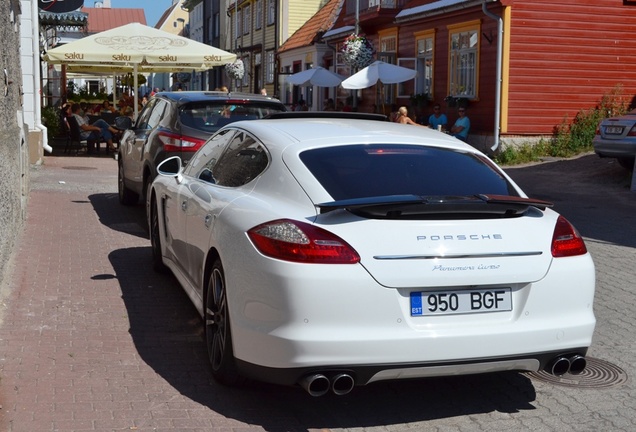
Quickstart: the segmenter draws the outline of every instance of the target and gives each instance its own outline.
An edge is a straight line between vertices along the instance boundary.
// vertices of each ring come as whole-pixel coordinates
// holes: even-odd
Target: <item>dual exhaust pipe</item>
[[[315,373],[307,375],[299,380],[299,385],[307,391],[312,396],[316,397],[323,396],[331,391],[336,395],[346,395],[355,387],[355,380],[350,374],[342,372],[329,374]],[[549,363],[546,369],[548,372],[556,376],[561,376],[567,373],[574,375],[580,374],[585,368],[587,364],[585,357],[577,354],[578,355],[562,355],[555,358]]]
[[[336,395],[346,395],[352,390],[355,385],[355,381],[351,375],[347,373],[336,373],[328,376],[322,373],[315,373],[304,376],[299,382],[300,386],[304,388],[311,396],[317,397],[322,396],[331,391]]]
[[[585,368],[587,363],[585,357],[578,355],[573,355],[571,356],[559,356],[552,360],[549,364],[546,370],[550,373],[556,376],[561,376],[567,373],[574,375],[580,374]]]

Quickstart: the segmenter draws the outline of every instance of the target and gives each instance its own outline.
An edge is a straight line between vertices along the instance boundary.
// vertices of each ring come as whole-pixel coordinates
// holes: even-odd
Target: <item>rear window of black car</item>
[[[497,170],[489,159],[465,152],[440,148],[409,145],[389,145],[361,145],[339,146],[310,150],[302,152],[300,158],[315,177],[335,200],[341,200],[357,198],[409,194],[421,196],[467,196],[479,194],[490,194],[519,196],[511,185]]]
[[[182,125],[202,131],[211,133],[216,131],[227,124],[237,121],[259,119],[273,113],[281,112],[285,110],[284,105],[273,103],[254,102],[228,101],[218,100],[216,101],[204,101],[186,104],[180,107],[179,117]]]

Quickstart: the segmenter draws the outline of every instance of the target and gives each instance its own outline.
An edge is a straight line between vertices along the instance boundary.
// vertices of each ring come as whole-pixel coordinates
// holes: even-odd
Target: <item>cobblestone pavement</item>
[[[27,220],[15,254],[12,276],[2,291],[0,334],[0,431],[216,431],[221,432],[296,431],[316,432],[335,431],[636,431],[636,393],[632,378],[636,376],[636,281],[636,193],[629,191],[630,176],[612,161],[588,155],[575,159],[537,164],[507,170],[531,196],[554,201],[556,209],[574,223],[585,238],[597,266],[597,293],[595,307],[598,323],[590,356],[602,365],[578,380],[551,381],[532,374],[510,373],[379,383],[357,388],[347,396],[312,398],[300,389],[253,383],[241,388],[224,388],[210,380],[199,317],[173,278],[155,274],[149,267],[151,255],[142,206],[121,208],[116,197],[116,162],[109,158],[47,157],[43,166],[33,170]]]

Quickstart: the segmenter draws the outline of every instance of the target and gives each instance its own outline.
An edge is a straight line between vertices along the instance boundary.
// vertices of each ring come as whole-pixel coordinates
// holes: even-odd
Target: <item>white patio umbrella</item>
[[[86,37],[48,50],[42,60],[52,64],[64,64],[75,72],[102,72],[133,73],[136,90],[138,73],[157,72],[203,71],[235,61],[237,56],[224,50],[138,23],[132,23]],[[137,91],[135,91],[135,116],[137,113]]]
[[[344,79],[344,77],[328,70],[322,67],[318,67],[310,69],[287,76],[287,81],[293,85],[304,86],[309,86],[311,85],[321,87],[335,87],[341,84]]]
[[[412,69],[406,68],[381,61],[378,60],[346,79],[341,84],[344,89],[362,89],[370,87],[380,82],[383,84],[394,84],[403,82],[412,79],[417,75],[417,71]]]

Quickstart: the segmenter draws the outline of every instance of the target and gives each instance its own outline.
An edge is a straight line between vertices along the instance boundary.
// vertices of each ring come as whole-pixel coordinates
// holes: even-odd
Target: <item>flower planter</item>
[[[372,44],[366,37],[355,34],[353,34],[346,38],[341,47],[342,58],[345,63],[351,67],[357,69],[361,69],[369,65],[373,62],[373,57],[375,53],[375,50]]]

